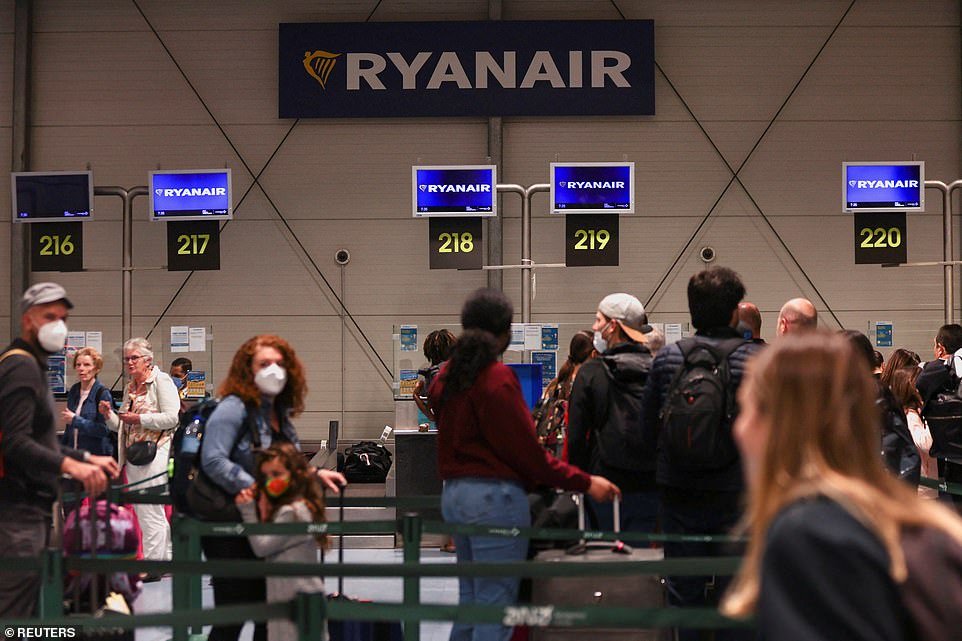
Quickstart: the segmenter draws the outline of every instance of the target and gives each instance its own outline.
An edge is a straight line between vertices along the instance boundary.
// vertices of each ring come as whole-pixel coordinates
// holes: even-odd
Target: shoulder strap
[[[30,352],[24,349],[20,348],[14,348],[7,351],[0,355],[0,362],[1,362],[11,356],[20,355],[27,356],[36,361],[36,357]]]
[[[256,411],[253,405],[245,403],[245,416],[242,428],[238,434],[234,447],[239,443],[244,434],[243,427],[246,427],[251,438],[253,449],[260,449],[262,444],[256,418]]]

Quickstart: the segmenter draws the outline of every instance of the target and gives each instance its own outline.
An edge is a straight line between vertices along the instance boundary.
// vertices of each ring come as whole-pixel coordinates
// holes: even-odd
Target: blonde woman
[[[914,489],[888,472],[879,459],[879,424],[875,386],[863,357],[856,354],[845,337],[820,333],[786,337],[756,357],[739,392],[740,412],[734,428],[749,484],[749,504],[745,521],[751,537],[744,565],[721,605],[724,614],[739,617],[756,615],[761,638],[768,641],[786,639],[892,640],[957,638],[961,618],[959,605],[962,563],[962,520],[935,502],[920,499]],[[938,577],[934,568],[944,568]]]

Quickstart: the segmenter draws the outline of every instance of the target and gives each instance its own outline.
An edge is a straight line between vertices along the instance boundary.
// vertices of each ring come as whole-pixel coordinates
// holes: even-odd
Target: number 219
[[[593,229],[580,229],[575,231],[575,237],[577,241],[573,248],[576,250],[603,250],[610,240],[611,237],[609,231],[604,229],[597,230]]]

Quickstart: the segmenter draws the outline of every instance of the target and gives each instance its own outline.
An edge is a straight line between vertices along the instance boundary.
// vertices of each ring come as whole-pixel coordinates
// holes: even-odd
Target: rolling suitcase
[[[67,514],[63,524],[62,547],[65,556],[75,556],[85,558],[132,559],[136,557],[140,533],[131,507],[111,503],[109,493],[104,499],[88,498],[78,501]],[[96,617],[119,617],[130,614],[130,605],[138,596],[142,587],[139,575],[134,573],[86,574],[66,572],[64,594],[70,605],[70,615],[78,615],[85,611]],[[101,641],[134,641],[135,633],[133,628],[91,627],[83,626],[75,638],[79,641],[94,640]]]
[[[532,580],[532,604],[577,607],[589,605],[601,605],[640,608],[663,607],[665,602],[664,586],[659,576],[647,574],[636,574],[609,579],[603,576],[569,577],[537,577]],[[662,560],[663,550],[646,548],[633,549],[619,542],[595,542],[588,544],[582,543],[566,550],[552,549],[541,551],[535,557],[536,562],[550,563],[555,562],[606,562],[617,563]],[[618,628],[602,629],[601,628],[531,628],[530,641],[582,641],[587,638],[596,641],[669,641],[671,630]],[[584,529],[584,496],[577,496],[579,529]],[[620,506],[617,501],[614,506],[615,532],[620,530]]]

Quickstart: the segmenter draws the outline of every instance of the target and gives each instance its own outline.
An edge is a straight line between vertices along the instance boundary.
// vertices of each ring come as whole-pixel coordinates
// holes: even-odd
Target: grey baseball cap
[[[36,283],[25,291],[21,300],[21,312],[24,313],[32,306],[51,303],[59,301],[63,301],[67,308],[73,308],[73,305],[67,297],[65,289],[58,284],[51,282],[43,282],[41,283]]]
[[[635,297],[626,293],[615,293],[607,296],[599,303],[598,310],[606,317],[617,321],[624,331],[633,341],[640,342],[644,340],[643,335],[651,331],[651,326],[647,324],[647,315],[640,301]]]

